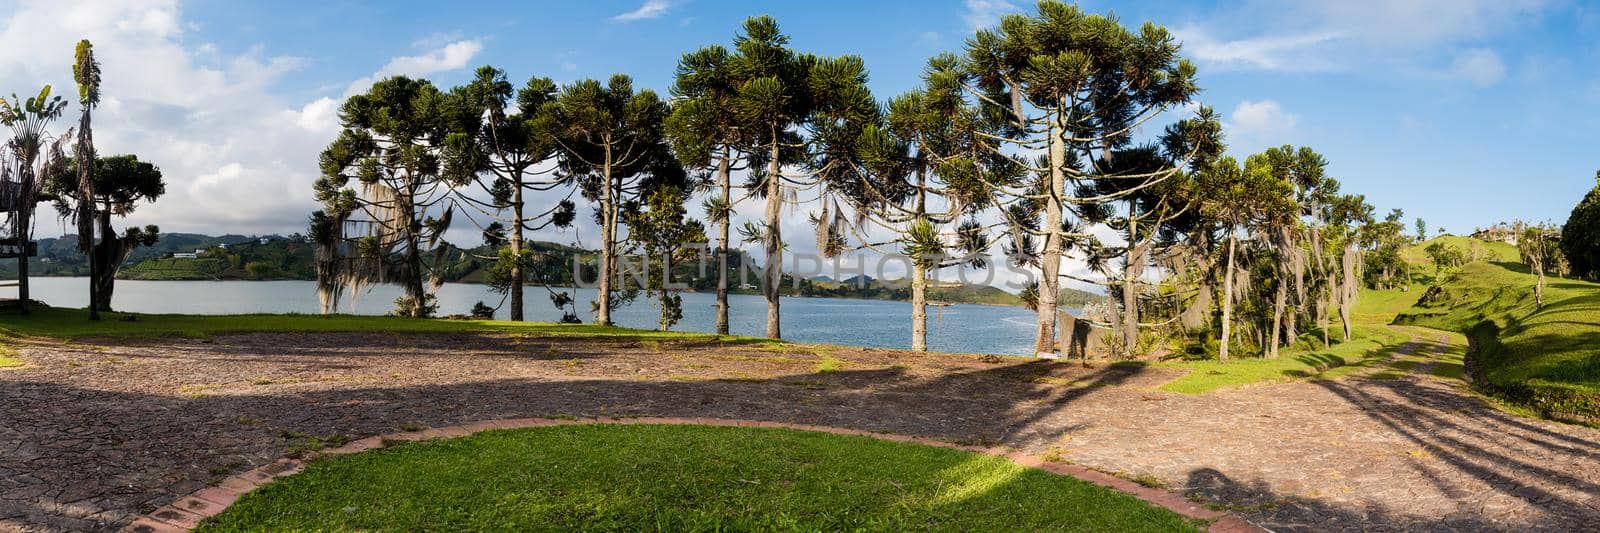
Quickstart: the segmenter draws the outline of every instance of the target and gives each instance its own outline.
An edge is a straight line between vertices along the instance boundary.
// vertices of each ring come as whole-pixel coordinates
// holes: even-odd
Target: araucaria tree
[[[1041,1],[1033,15],[1007,15],[996,29],[982,29],[968,41],[965,67],[969,91],[986,109],[1010,122],[1008,133],[992,137],[990,150],[1011,154],[1036,177],[1026,188],[1006,192],[1012,198],[1007,217],[1013,224],[1010,251],[1040,268],[1035,349],[1039,356],[1055,352],[1057,303],[1062,263],[1069,242],[1083,242],[1092,238],[1080,225],[1078,207],[1120,200],[1139,189],[1130,186],[1124,193],[1091,197],[1079,196],[1071,186],[1097,177],[1092,161],[1130,143],[1135,130],[1166,111],[1189,102],[1198,89],[1194,81],[1195,67],[1179,57],[1179,43],[1163,28],[1148,22],[1135,33],[1110,17],[1086,14],[1075,6],[1052,0]],[[1143,171],[1126,176],[1153,186],[1161,181]],[[1023,153],[1043,153],[1033,161],[1024,160]]]
[[[62,149],[61,139],[51,136],[48,131],[49,124],[61,115],[66,105],[64,98],[51,95],[51,86],[47,85],[35,96],[24,99],[14,94],[9,98],[0,98],[0,121],[11,128],[12,136],[5,146],[7,151],[5,164],[0,170],[0,195],[7,204],[3,207],[10,215],[8,237],[18,246],[19,308],[23,314],[28,313],[30,302],[26,245],[31,240],[35,221],[33,217],[43,183],[49,176],[66,171],[67,160]]]
[[[135,155],[119,155],[96,159],[88,189],[93,191],[88,205],[69,201],[78,191],[84,190],[78,181],[82,171],[64,170],[51,175],[45,187],[46,193],[56,198],[56,207],[63,217],[79,216],[86,209],[93,213],[99,241],[95,243],[90,254],[92,310],[110,312],[116,275],[133,250],[141,246],[153,246],[159,238],[159,228],[154,225],[126,228],[120,236],[111,223],[112,216],[125,217],[133,212],[140,202],[153,202],[165,193],[165,185],[161,171],[157,166],[137,159]]]
[[[684,55],[679,63],[672,92],[676,100],[666,124],[666,130],[677,156],[686,167],[711,172],[712,195],[703,202],[708,223],[716,225],[717,238],[715,250],[717,265],[715,332],[721,335],[729,334],[728,274],[730,255],[731,214],[737,200],[733,195],[732,172],[747,169],[742,153],[750,145],[734,112],[739,91],[746,79],[741,78],[736,63],[744,60],[742,56],[731,54],[723,46],[713,45]]]
[[[828,179],[850,180],[853,145],[864,127],[878,118],[878,107],[866,86],[867,74],[862,60],[854,55],[829,58],[798,53],[788,46],[789,37],[781,33],[775,20],[767,16],[749,18],[735,41],[736,57],[731,60],[732,75],[739,83],[732,109],[751,169],[745,189],[766,202],[761,224],[743,231],[745,240],[761,240],[765,251],[761,285],[768,307],[765,337],[781,338],[779,289],[782,281],[782,252],[784,245],[780,224],[784,206],[796,203],[798,191],[816,187]]]
[[[976,217],[996,203],[990,183],[1011,183],[1021,169],[1005,158],[982,148],[982,134],[995,132],[995,123],[984,120],[964,98],[958,57],[946,53],[931,60],[924,76],[924,87],[892,98],[883,124],[866,127],[856,145],[860,171],[855,182],[829,184],[856,214],[853,219],[836,212],[830,215],[827,205],[819,218],[825,242],[849,225],[867,249],[903,253],[910,261],[909,279],[912,311],[912,350],[927,350],[927,287],[941,269],[962,265],[980,268],[987,266],[988,230]],[[871,242],[866,236],[876,230],[884,230],[893,236],[888,242]],[[899,245],[899,250],[879,249],[890,241]]]
[[[664,122],[669,112],[668,106],[651,90],[634,90],[631,78],[618,74],[604,84],[594,80],[582,80],[565,86],[539,115],[536,128],[553,133],[562,172],[577,183],[585,197],[596,205],[595,217],[601,229],[598,294],[595,306],[596,322],[602,325],[612,325],[611,315],[616,299],[618,245],[624,238],[621,234],[623,206],[640,196],[641,192],[661,185],[682,185],[686,178],[682,167],[672,155],[664,137]]]
[[[1197,178],[1197,187],[1205,193],[1201,201],[1201,209],[1206,219],[1213,222],[1223,235],[1224,242],[1222,311],[1219,361],[1227,361],[1230,353],[1236,295],[1242,291],[1237,282],[1240,241],[1250,232],[1262,237],[1291,209],[1289,204],[1291,195],[1288,183],[1274,176],[1259,157],[1252,156],[1254,165],[1249,159],[1243,169],[1232,157],[1225,157],[1201,172]]]
[[[554,171],[555,142],[551,135],[540,128],[536,116],[555,96],[556,84],[548,78],[533,77],[518,91],[508,82],[504,71],[483,65],[470,83],[453,89],[450,94],[461,111],[451,114],[461,120],[452,125],[446,141],[446,170],[463,175],[449,177],[452,182],[477,182],[489,198],[488,202],[479,198],[468,188],[457,189],[457,203],[471,208],[463,210],[470,218],[491,220],[484,228],[495,248],[497,265],[490,269],[491,276],[506,278],[489,280],[492,287],[504,287],[510,299],[509,319],[513,321],[524,321],[524,283],[536,260],[524,241],[524,233],[552,227],[569,228],[575,217],[575,204],[567,197],[537,211],[528,209],[526,195],[572,185]]]
[[[432,292],[440,283],[446,245],[442,239],[452,219],[452,183],[447,182],[441,154],[451,124],[460,122],[446,96],[428,81],[397,76],[375,83],[368,92],[352,96],[343,104],[340,115],[343,131],[320,155],[322,177],[316,184],[316,198],[325,205],[321,222],[328,228],[313,228],[313,234],[326,236],[340,257],[328,262],[333,271],[319,270],[319,276],[336,276],[342,283],[318,285],[325,288],[387,282],[401,284],[405,296],[396,301],[396,314],[419,317],[433,314]],[[435,255],[432,261],[424,261],[424,253]],[[455,177],[471,174],[454,172]]]

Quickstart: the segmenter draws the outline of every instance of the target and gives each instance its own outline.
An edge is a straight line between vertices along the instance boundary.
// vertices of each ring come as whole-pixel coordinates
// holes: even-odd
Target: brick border
[[[386,447],[390,442],[407,442],[461,437],[492,429],[514,429],[577,424],[656,425],[689,425],[776,428],[866,437],[967,451],[1005,458],[1021,466],[1072,477],[1121,492],[1189,518],[1212,520],[1209,531],[1217,533],[1264,532],[1268,531],[1235,515],[1206,508],[1176,493],[1144,486],[1122,478],[1075,464],[1047,461],[1040,457],[1002,447],[967,446],[926,438],[817,425],[718,418],[643,417],[619,418],[603,417],[570,419],[524,418],[485,421],[454,426],[380,435],[352,441],[341,447],[322,451],[319,455],[344,455]],[[198,490],[135,520],[120,530],[124,532],[149,533],[189,531],[206,518],[219,514],[243,495],[278,478],[299,473],[305,466],[304,460],[287,458],[227,478],[215,485]]]

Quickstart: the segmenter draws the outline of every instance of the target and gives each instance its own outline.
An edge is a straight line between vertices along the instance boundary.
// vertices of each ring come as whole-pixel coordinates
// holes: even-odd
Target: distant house
[[[217,248],[223,249],[227,249],[228,245],[225,243],[219,243],[218,245],[217,243]]]
[[[178,259],[196,259],[198,255],[197,253],[174,253],[171,258]]]
[[[1481,240],[1491,242],[1502,242],[1507,244],[1516,245],[1518,241],[1517,229],[1514,226],[1503,223],[1499,223],[1487,228],[1478,228],[1473,232],[1472,237]]]
[[[258,239],[259,244],[264,245],[269,244],[269,243],[272,239],[269,237],[262,237]]]

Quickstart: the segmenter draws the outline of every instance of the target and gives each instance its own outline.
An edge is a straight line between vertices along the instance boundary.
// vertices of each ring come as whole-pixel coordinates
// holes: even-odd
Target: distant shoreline
[[[237,278],[221,279],[186,279],[156,280],[119,278],[118,281],[186,282],[279,282],[283,281],[310,282],[315,280],[291,278],[271,279],[241,279]],[[910,303],[905,299],[862,297],[843,295],[783,295],[784,298],[805,298],[903,302]],[[983,302],[957,302],[951,301],[946,303],[962,305],[976,305],[1000,307],[1024,307],[1020,304],[1014,304]],[[42,275],[35,278],[70,279],[86,279],[86,276],[62,276]],[[730,289],[729,293],[748,296],[761,296],[759,292],[747,292]],[[484,285],[484,283],[468,281],[452,281],[447,283],[466,285]],[[681,292],[703,294],[714,294],[714,291],[708,291],[687,289]],[[1079,303],[1065,307],[1070,308],[1081,308],[1088,303]],[[563,289],[576,288],[571,286],[556,286],[552,288]],[[527,285],[535,288],[544,286],[542,285]],[[2,280],[10,278],[0,278]]]

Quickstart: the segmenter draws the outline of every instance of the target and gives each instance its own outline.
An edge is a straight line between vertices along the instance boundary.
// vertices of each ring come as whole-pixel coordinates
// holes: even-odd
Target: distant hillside
[[[281,236],[209,235],[165,232],[155,246],[137,248],[119,273],[119,278],[143,280],[314,280],[313,248],[301,235]],[[893,300],[910,300],[910,289],[898,280],[885,281],[862,275],[848,277],[842,282],[823,275],[797,281],[785,274],[780,293],[789,296],[801,296]],[[87,265],[76,247],[76,236],[40,239],[40,255],[30,261],[30,274],[38,276],[87,276]],[[1022,305],[1019,297],[998,287],[977,284],[955,285],[934,285],[927,296],[931,302],[1003,305]],[[485,280],[492,252],[481,247],[470,249],[452,248],[446,255],[451,265],[444,278],[447,282],[480,283]],[[697,263],[674,265],[674,280],[687,280],[691,291],[714,292],[716,279],[714,268],[701,277]],[[597,253],[556,243],[537,241],[529,243],[537,251],[552,252],[566,258],[578,253],[584,266],[584,279],[593,279]],[[1060,297],[1061,306],[1076,307],[1105,298],[1101,295],[1064,287]],[[742,251],[730,259],[731,293],[760,294],[757,288],[739,286],[739,265],[752,259]],[[570,259],[564,259],[549,282],[561,285],[571,285]],[[15,278],[15,262],[0,262],[0,278]],[[753,283],[755,277],[747,273],[746,278]],[[864,282],[864,287],[857,287],[857,280]]]

